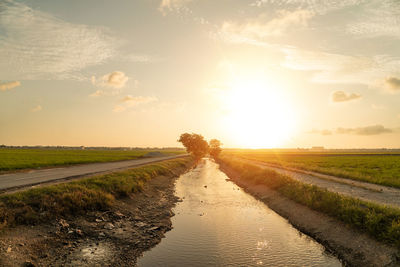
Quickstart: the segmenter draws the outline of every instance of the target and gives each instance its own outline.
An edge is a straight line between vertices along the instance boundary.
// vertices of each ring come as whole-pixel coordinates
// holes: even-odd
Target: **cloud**
[[[120,89],[121,89],[126,86],[127,81],[128,83],[129,77],[123,72],[119,71],[115,71],[97,78],[94,76],[91,77],[91,81],[94,86],[102,87],[106,88],[111,89],[111,91],[107,90],[98,90],[90,95],[88,96],[95,97],[106,95],[116,95],[120,93]],[[139,83],[135,80],[134,81],[135,86]]]
[[[0,83],[0,91],[5,91],[10,90],[21,85],[22,84],[18,81],[11,81],[13,82]]]
[[[88,96],[92,97],[97,97],[101,96],[106,95],[106,92],[103,90],[98,90],[93,93]]]
[[[145,104],[157,101],[159,100],[155,97],[139,96],[135,96],[127,95],[120,100],[120,104],[118,104],[114,107],[113,111],[116,112],[120,112],[124,111],[130,107],[136,106],[138,105]]]
[[[161,61],[164,59],[160,57],[154,55],[136,54],[132,54],[128,55],[125,55],[118,58],[122,61],[126,61],[136,63],[149,63]]]
[[[129,79],[125,74],[124,72],[118,71],[114,71],[114,72],[107,74],[101,77],[99,85],[102,86],[118,89],[124,87]]]
[[[121,105],[117,105],[113,108],[113,112],[117,112],[116,113],[125,111],[126,109],[127,108]]]
[[[278,16],[275,18],[271,19],[265,13],[255,18],[249,19],[243,23],[224,22],[220,30],[220,34],[226,41],[237,42],[241,39],[243,43],[253,43],[261,40],[267,37],[276,36],[280,36],[286,33],[289,29],[307,26],[309,21],[314,15],[313,13],[307,10],[300,10],[290,11],[282,10],[277,12]]]
[[[121,99],[121,102],[126,103],[127,103],[132,106],[135,105],[148,103],[152,102],[157,101],[157,98],[153,97],[135,96],[128,95]]]
[[[391,129],[385,128],[384,126],[380,125],[373,125],[371,126],[362,127],[354,128],[337,128],[336,133],[341,134],[345,134],[364,135],[376,135],[393,132],[393,130]]]
[[[37,106],[31,109],[31,112],[38,112],[42,110],[42,106],[41,105],[37,105]]]
[[[185,9],[185,4],[191,1],[192,0],[162,0],[159,7],[159,10],[165,15],[169,12],[173,11],[177,11],[179,12]]]
[[[347,93],[343,91],[336,91],[332,93],[332,101],[335,102],[345,102],[361,98],[361,95],[356,93]]]
[[[349,33],[358,37],[365,38],[373,38],[385,36],[391,37],[396,39],[400,39],[400,2],[391,0],[369,0],[371,1],[366,1],[362,7],[362,14],[364,14],[357,19],[356,15],[355,21],[347,25],[346,30]]]
[[[364,0],[343,0],[339,1],[325,0],[287,0],[283,1],[269,0],[256,0],[250,5],[262,8],[267,5],[270,7],[274,6],[281,7],[284,3],[286,7],[296,9],[305,9],[309,10],[318,14],[324,14],[328,12],[352,6],[358,5],[366,1]]]
[[[313,71],[313,75],[311,81],[318,83],[348,83],[372,85],[378,85],[383,78],[391,74],[397,73],[400,67],[400,58],[386,55],[377,55],[372,57],[347,55],[317,51],[304,50],[292,47],[285,47],[280,50],[285,54],[285,59],[281,66],[283,66],[290,69],[308,71]]]
[[[371,104],[371,108],[377,110],[382,110],[386,109],[386,107],[382,105]]]
[[[330,135],[332,135],[332,131],[327,129],[320,130],[314,129],[310,131],[307,133],[314,134],[320,134],[325,136]]]
[[[387,77],[384,81],[385,86],[388,88],[393,91],[400,91],[400,79],[395,77]]]
[[[116,49],[120,45],[120,41],[110,35],[105,28],[69,23],[50,14],[32,8],[24,4],[10,0],[0,2],[0,30],[1,34],[0,41],[0,79],[21,79],[25,80],[40,79],[76,79],[83,80],[87,79],[79,72],[86,68],[104,63],[116,54]]]
[[[361,135],[365,136],[376,135],[387,133],[391,133],[395,131],[393,129],[385,128],[384,126],[380,125],[373,125],[371,126],[360,127],[352,128],[346,128],[340,127],[336,129],[335,133],[338,134],[344,134]],[[321,130],[314,129],[306,133],[315,134],[327,135],[331,135],[335,132],[327,129]]]

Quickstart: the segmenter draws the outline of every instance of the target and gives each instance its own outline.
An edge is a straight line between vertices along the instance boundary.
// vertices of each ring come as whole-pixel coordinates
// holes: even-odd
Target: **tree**
[[[210,156],[214,158],[214,159],[218,158],[219,155],[222,150],[220,147],[222,144],[219,140],[215,139],[211,139],[209,142],[209,152]]]
[[[185,133],[181,135],[178,141],[179,142],[181,142],[186,149],[188,153],[191,153],[193,157],[197,160],[199,160],[207,154],[208,152],[209,147],[207,142],[204,138],[204,137],[198,134],[192,133],[193,134]]]

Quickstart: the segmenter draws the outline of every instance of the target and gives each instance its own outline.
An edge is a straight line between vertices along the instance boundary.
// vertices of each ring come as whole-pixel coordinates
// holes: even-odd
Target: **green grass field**
[[[225,156],[227,154],[235,155],[243,158],[257,160],[282,166],[308,170],[331,175],[378,184],[400,188],[400,154],[396,153],[387,154],[379,153],[368,154],[358,153],[295,153],[281,152],[277,153],[253,150],[236,150],[224,152]]]
[[[240,175],[241,179],[257,184],[262,184],[290,199],[317,211],[324,213],[341,221],[359,230],[366,232],[378,240],[399,246],[400,248],[400,210],[359,200],[354,198],[343,196],[312,185],[305,184],[295,180],[288,176],[283,175],[269,169],[263,169],[259,167],[233,158],[229,156],[222,156],[218,161],[223,164]]]
[[[175,175],[174,169],[179,168],[188,167],[191,163],[191,159],[187,157],[183,158],[165,161],[131,169],[103,175],[99,175],[66,183],[34,188],[19,192],[0,195],[0,230],[5,227],[22,224],[33,224],[46,221],[52,218],[83,214],[91,210],[105,210],[110,208],[116,199],[119,199],[141,190],[144,184],[149,180],[160,175]]]
[[[0,148],[0,173],[3,172],[25,169],[33,169],[45,167],[87,163],[116,161],[134,159],[146,156],[145,155],[149,152],[155,150],[95,150],[51,149],[20,149]],[[167,154],[175,154],[184,153],[184,151],[175,150],[163,150],[162,153]]]

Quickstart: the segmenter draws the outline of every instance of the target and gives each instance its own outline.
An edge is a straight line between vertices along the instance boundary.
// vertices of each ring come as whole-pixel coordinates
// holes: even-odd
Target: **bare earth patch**
[[[82,217],[63,219],[36,226],[20,226],[5,230],[0,236],[0,266],[134,266],[137,258],[145,251],[159,243],[165,232],[169,231],[172,227],[170,218],[174,215],[171,210],[178,200],[174,195],[174,183],[176,179],[186,168],[181,168],[171,177],[161,176],[151,179],[145,186],[143,191],[123,200],[118,200],[116,204],[111,210],[104,212],[91,212]]]

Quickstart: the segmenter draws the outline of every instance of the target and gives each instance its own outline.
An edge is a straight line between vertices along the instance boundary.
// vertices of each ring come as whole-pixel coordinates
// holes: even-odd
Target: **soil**
[[[400,266],[400,253],[397,248],[378,242],[367,235],[356,229],[352,228],[333,218],[312,210],[285,197],[263,185],[257,185],[241,179],[239,175],[231,169],[220,163],[220,169],[227,174],[229,178],[246,191],[265,203],[273,210],[286,219],[295,227],[302,232],[310,236],[320,243],[330,252],[337,256],[342,261],[345,266]]]
[[[9,229],[0,234],[0,266],[134,266],[138,257],[160,242],[166,232],[172,229],[171,218],[174,214],[171,210],[179,200],[174,194],[174,186],[176,178],[188,168],[174,169],[174,175],[168,176],[161,176],[151,179],[140,193],[136,193],[129,198],[118,200],[111,210],[104,212],[90,212],[85,215],[74,218],[58,219],[45,224],[33,226],[20,226]]]

